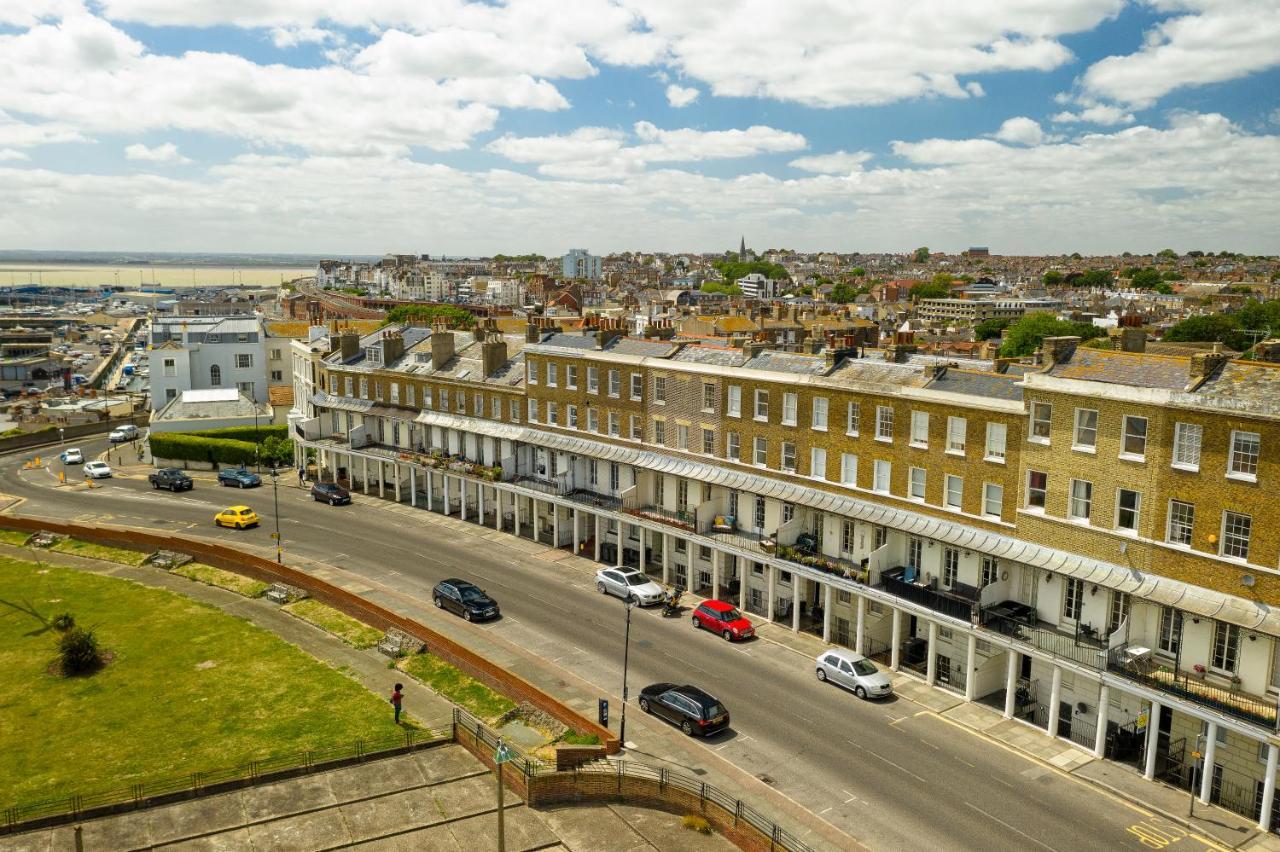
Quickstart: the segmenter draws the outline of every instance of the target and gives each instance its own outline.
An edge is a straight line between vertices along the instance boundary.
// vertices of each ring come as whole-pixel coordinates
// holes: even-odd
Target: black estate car
[[[468,621],[475,621],[496,618],[500,614],[498,604],[482,590],[473,584],[457,578],[450,578],[438,583],[433,590],[433,601],[436,607],[444,609],[459,615]]]
[[[149,473],[148,480],[154,489],[164,488],[175,492],[192,489],[194,481],[182,470],[178,468],[162,468]]]
[[[728,727],[730,720],[729,712],[716,698],[694,686],[669,683],[655,683],[644,688],[640,693],[639,706],[643,711],[657,716],[679,726],[686,735],[709,736]]]
[[[314,500],[328,503],[332,505],[343,505],[351,503],[351,496],[349,491],[334,483],[317,482],[312,484],[310,492]]]

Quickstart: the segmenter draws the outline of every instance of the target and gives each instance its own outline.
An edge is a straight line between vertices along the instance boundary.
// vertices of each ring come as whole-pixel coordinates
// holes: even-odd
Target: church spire
[[[742,236],[741,238],[739,254],[739,262],[745,262],[747,258],[747,252],[745,242],[745,236]]]

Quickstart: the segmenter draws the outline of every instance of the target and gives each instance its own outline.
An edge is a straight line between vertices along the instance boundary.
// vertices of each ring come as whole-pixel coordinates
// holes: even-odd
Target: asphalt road
[[[720,698],[732,712],[732,730],[690,748],[677,731],[651,722],[627,730],[641,755],[682,753],[694,767],[726,760],[772,785],[829,822],[875,849],[1146,849],[1134,826],[1152,823],[1153,816],[1080,781],[995,744],[905,699],[869,703],[815,679],[812,666],[792,651],[765,640],[733,645],[691,628],[688,619],[662,619],[656,611],[637,611],[632,619],[630,665],[633,697],[645,683],[661,680],[695,683]],[[433,526],[418,525],[377,498],[358,495],[352,507],[331,507],[313,501],[298,488],[295,474],[286,470],[279,493],[285,552],[332,562],[426,601],[433,583],[450,575],[474,580],[500,601],[505,618],[488,628],[609,693],[619,692],[623,623],[621,602],[596,594],[591,575],[540,560],[511,561],[486,551],[483,539],[441,537]],[[154,493],[144,479],[113,479],[89,491],[54,487],[59,466],[56,462],[45,470],[22,471],[19,457],[0,458],[0,491],[28,498],[15,512],[193,533],[270,548],[273,528],[272,486],[232,492],[202,480],[187,494]],[[223,507],[240,503],[254,507],[265,519],[260,528],[244,531],[214,529],[211,517]],[[1209,845],[1186,835],[1168,845],[1177,851]],[[88,459],[102,451],[106,442],[80,441]],[[79,479],[79,468],[71,467],[67,479]],[[641,714],[633,704],[629,721]]]

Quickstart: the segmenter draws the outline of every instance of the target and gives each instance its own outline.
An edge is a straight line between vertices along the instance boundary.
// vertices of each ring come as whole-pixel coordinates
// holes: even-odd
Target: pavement
[[[631,707],[626,730],[628,757],[692,773],[755,806],[819,849],[850,848],[857,842],[872,848],[986,849],[1028,844],[1050,848],[1150,848],[1152,833],[1177,834],[1181,848],[1276,847],[1274,837],[1260,835],[1244,821],[1218,808],[1196,807],[1210,818],[1184,824],[1186,794],[1147,782],[1127,767],[1094,761],[1089,753],[1028,726],[902,675],[896,677],[899,695],[887,702],[863,702],[813,678],[811,660],[823,646],[817,637],[764,623],[757,641],[731,645],[650,611],[635,611],[630,628],[630,694],[654,679],[697,683],[722,698],[733,714],[732,730],[706,740],[691,740]],[[612,700],[611,727],[619,726],[624,627],[621,603],[594,593],[594,562],[461,520],[357,494],[353,506],[333,508],[312,502],[296,484],[279,490],[287,561],[437,629],[590,714],[601,696]],[[90,491],[54,487],[56,470],[19,472],[17,458],[0,464],[0,488],[25,500],[9,511],[145,527],[208,537],[262,553],[274,553],[267,531],[214,531],[211,514],[234,499],[271,515],[271,488],[212,494],[200,479],[193,493],[156,494],[136,478],[118,479]],[[433,610],[429,591],[437,580],[456,575],[476,581],[501,601],[505,617],[488,625],[472,625]],[[1121,774],[1090,772],[1097,765]]]

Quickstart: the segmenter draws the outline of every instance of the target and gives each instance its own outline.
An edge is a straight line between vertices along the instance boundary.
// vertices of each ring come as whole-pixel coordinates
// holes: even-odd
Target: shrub
[[[152,456],[157,458],[193,462],[215,462],[223,464],[249,464],[254,462],[260,449],[252,441],[218,439],[183,433],[152,433],[149,438]]]
[[[226,427],[180,433],[208,438],[238,440],[252,442],[256,441],[261,442],[273,437],[283,439],[288,437],[288,425],[262,424],[256,427],[251,425]]]
[[[707,819],[699,815],[690,813],[685,815],[682,820],[682,826],[686,829],[709,835],[712,831],[710,824]]]
[[[103,663],[102,653],[99,647],[96,636],[93,631],[78,627],[74,627],[62,633],[58,641],[59,654],[63,675],[76,675],[92,673],[101,667]]]

